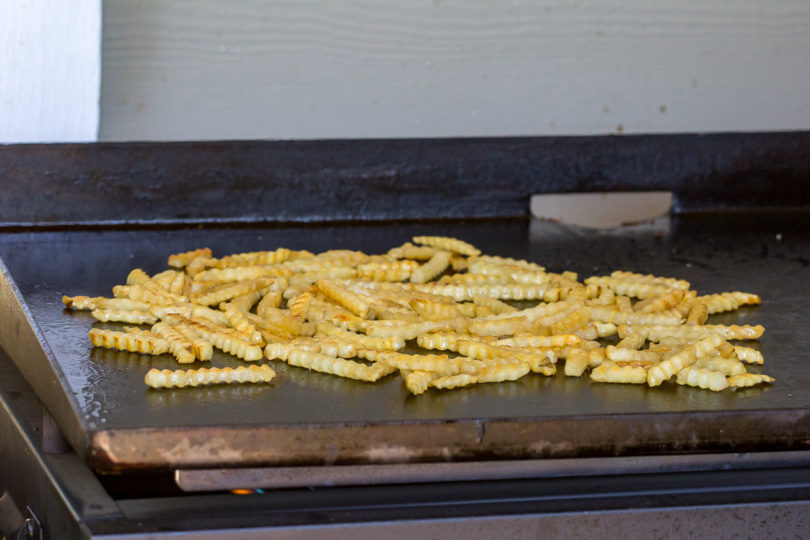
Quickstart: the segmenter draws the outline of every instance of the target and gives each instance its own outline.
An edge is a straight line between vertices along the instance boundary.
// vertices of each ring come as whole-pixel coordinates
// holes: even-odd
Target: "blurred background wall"
[[[403,2],[376,0],[239,0],[227,3],[220,0],[6,0],[0,15],[19,19],[28,29],[0,19],[0,125],[0,140],[136,140],[415,137],[645,133],[810,129],[810,3],[805,0],[512,0],[418,0]],[[18,46],[8,29],[33,40]],[[34,13],[51,22],[36,24]]]

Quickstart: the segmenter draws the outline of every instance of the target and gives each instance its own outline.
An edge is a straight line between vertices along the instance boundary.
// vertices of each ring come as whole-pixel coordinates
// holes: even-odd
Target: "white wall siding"
[[[99,119],[101,12],[101,0],[0,0],[0,143],[90,141],[97,139]]]
[[[810,129],[810,3],[805,0],[510,0],[428,0],[401,2],[378,0],[238,0],[105,0],[100,135],[103,140],[482,136]]]

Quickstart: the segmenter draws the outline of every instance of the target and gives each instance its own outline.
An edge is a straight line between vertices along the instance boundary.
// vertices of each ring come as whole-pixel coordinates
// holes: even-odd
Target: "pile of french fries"
[[[486,255],[465,241],[441,236],[418,236],[380,256],[357,251],[333,250],[317,254],[286,249],[235,254],[216,259],[208,248],[169,256],[170,269],[149,277],[141,268],[130,271],[125,284],[113,287],[113,297],[63,296],[67,309],[88,309],[98,321],[128,323],[122,331],[94,328],[88,333],[94,346],[154,355],[171,354],[180,365],[211,361],[214,347],[251,364],[246,367],[150,370],[144,381],[154,388],[271,381],[276,374],[264,360],[279,360],[294,366],[372,383],[398,371],[410,393],[421,394],[430,389],[449,389],[484,383],[513,381],[529,375],[554,376],[562,359],[564,375],[578,378],[587,372],[594,382],[657,385],[669,382],[717,391],[774,382],[770,376],[746,371],[746,364],[764,364],[759,350],[729,342],[758,339],[764,327],[706,324],[709,315],[761,303],[758,295],[740,292],[698,295],[686,281],[620,271],[579,281],[575,272],[554,273],[533,262]],[[532,301],[521,310],[512,301]]]

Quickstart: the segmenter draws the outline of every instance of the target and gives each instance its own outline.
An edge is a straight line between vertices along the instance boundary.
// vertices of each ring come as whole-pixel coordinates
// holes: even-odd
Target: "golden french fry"
[[[644,384],[647,380],[647,369],[641,366],[621,365],[609,360],[607,360],[593,369],[590,375],[591,379],[598,382],[618,383],[629,384]]]
[[[234,369],[229,367],[221,368],[212,367],[189,370],[162,370],[152,369],[145,375],[145,383],[152,388],[182,388],[186,386],[192,386],[239,383],[268,383],[275,377],[275,372],[267,365],[255,366],[241,366]]]
[[[582,376],[585,371],[589,366],[589,353],[582,349],[576,348],[572,348],[566,357],[564,369],[564,374],[567,376],[577,377]]]
[[[721,391],[729,386],[728,380],[722,372],[695,366],[690,366],[678,372],[676,380],[677,384],[692,386],[715,391]]]
[[[454,238],[439,236],[416,236],[411,240],[417,244],[425,245],[465,255],[472,256],[480,255],[481,251],[468,243]]]
[[[91,342],[94,346],[153,355],[158,355],[168,352],[169,348],[169,343],[164,339],[154,334],[144,335],[135,335],[125,332],[121,332],[104,329],[94,328],[89,331],[89,335]]]
[[[729,387],[738,388],[751,386],[762,383],[772,383],[776,380],[769,376],[762,374],[747,373],[743,374],[735,375],[727,378]]]
[[[431,257],[429,261],[412,271],[410,277],[410,281],[414,283],[425,283],[433,279],[444,272],[449,267],[451,256],[450,252],[444,251],[440,251]]]
[[[751,364],[757,364],[762,365],[764,362],[764,358],[760,351],[749,347],[739,346],[734,346],[736,356],[740,361]]]
[[[610,346],[606,346],[606,358],[615,362],[630,362],[650,364],[659,362],[661,359],[659,354],[653,351],[647,350],[638,350],[626,348]]]
[[[370,366],[349,360],[331,357],[323,354],[297,349],[292,349],[287,358],[287,362],[292,365],[348,378],[370,382],[374,382],[393,372],[395,368],[382,363],[376,363]]]
[[[180,253],[170,255],[168,259],[168,265],[175,268],[183,268],[187,266],[196,258],[212,258],[212,251],[208,248],[202,248],[191,251]]]
[[[317,326],[317,334],[322,334],[327,336],[339,338],[356,343],[362,348],[376,350],[387,350],[398,351],[405,347],[405,341],[401,336],[385,337],[373,337],[353,332],[333,325],[328,323],[319,323]]]
[[[433,380],[440,376],[435,373],[423,371],[401,371],[406,388],[414,395],[419,395],[425,392],[428,388],[432,380]]]
[[[169,350],[179,363],[193,363],[196,358],[193,349],[193,343],[174,328],[166,322],[158,322],[152,326],[151,331],[164,339],[168,342]]]
[[[91,311],[91,315],[96,319],[103,322],[125,322],[133,324],[153,324],[158,321],[151,313],[137,310],[113,309],[104,309],[98,308]]]
[[[708,356],[697,360],[694,365],[694,367],[720,372],[725,376],[731,376],[746,373],[746,369],[742,362],[741,362],[735,358],[731,358],[720,356]]]
[[[459,375],[445,376],[435,378],[430,381],[430,386],[439,389],[452,389],[474,384],[477,380],[475,376],[467,374],[457,374]]]
[[[734,292],[728,292],[697,297],[695,301],[706,305],[707,310],[709,314],[735,310],[744,305],[756,305],[762,303],[759,295],[736,291]]]
[[[694,364],[697,359],[707,355],[718,347],[723,342],[722,338],[716,335],[710,335],[692,345],[686,347],[681,351],[651,367],[647,372],[647,384],[650,386],[657,386],[682,370]]]

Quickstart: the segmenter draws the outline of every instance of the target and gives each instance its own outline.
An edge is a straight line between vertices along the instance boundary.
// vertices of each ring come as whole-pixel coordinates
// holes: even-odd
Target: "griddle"
[[[221,538],[404,536],[604,536],[606,530],[622,536],[799,536],[807,530],[810,456],[808,341],[810,234],[810,132],[535,138],[0,145],[0,458],[0,529],[4,534],[72,538],[170,537]],[[63,311],[61,294],[107,294],[135,265],[152,272],[164,269],[167,254],[208,245],[219,254],[283,246],[314,251],[339,247],[378,253],[417,234],[448,234],[473,242],[489,253],[524,258],[584,276],[623,269],[687,278],[700,293],[739,289],[761,294],[763,305],[712,317],[713,322],[766,325],[766,335],[757,343],[767,359],[763,371],[777,378],[775,385],[717,393],[671,385],[654,388],[597,384],[584,379],[527,377],[516,382],[410,396],[396,376],[372,386],[273,363],[280,376],[269,386],[214,387],[165,391],[146,390],[141,378],[149,367],[174,367],[173,360],[92,349],[85,333],[94,323],[88,314]],[[600,232],[529,218],[529,197],[536,193],[650,190],[674,193],[672,216]],[[235,487],[274,488],[242,496],[226,491]],[[232,359],[216,355],[214,364],[236,365]]]
[[[15,299],[25,305],[40,339],[41,352],[52,368],[46,377],[55,379],[71,408],[51,411],[75,448],[99,471],[163,468],[227,467],[273,465],[323,465],[638,455],[643,454],[801,449],[810,445],[810,318],[810,287],[807,282],[810,247],[810,216],[807,212],[694,214],[603,232],[529,219],[507,219],[270,227],[266,226],[69,230],[8,233],[0,241],[0,255],[17,287]],[[763,371],[777,378],[774,385],[719,393],[668,384],[658,388],[630,385],[604,385],[582,378],[528,376],[516,382],[411,396],[397,376],[375,384],[359,383],[270,361],[279,377],[270,385],[150,390],[142,382],[148,368],[177,368],[174,359],[92,348],[86,333],[95,324],[90,314],[63,310],[61,294],[106,295],[136,265],[151,273],[165,269],[167,254],[208,245],[218,254],[286,247],[319,251],[337,247],[379,253],[416,235],[436,233],[464,238],[488,253],[537,261],[555,271],[572,270],[583,276],[625,269],[687,279],[701,294],[736,289],[757,292],[764,298],[763,305],[713,317],[711,322],[730,324],[763,324],[768,330],[758,344],[767,360]],[[238,366],[237,361],[218,354],[213,364]]]

